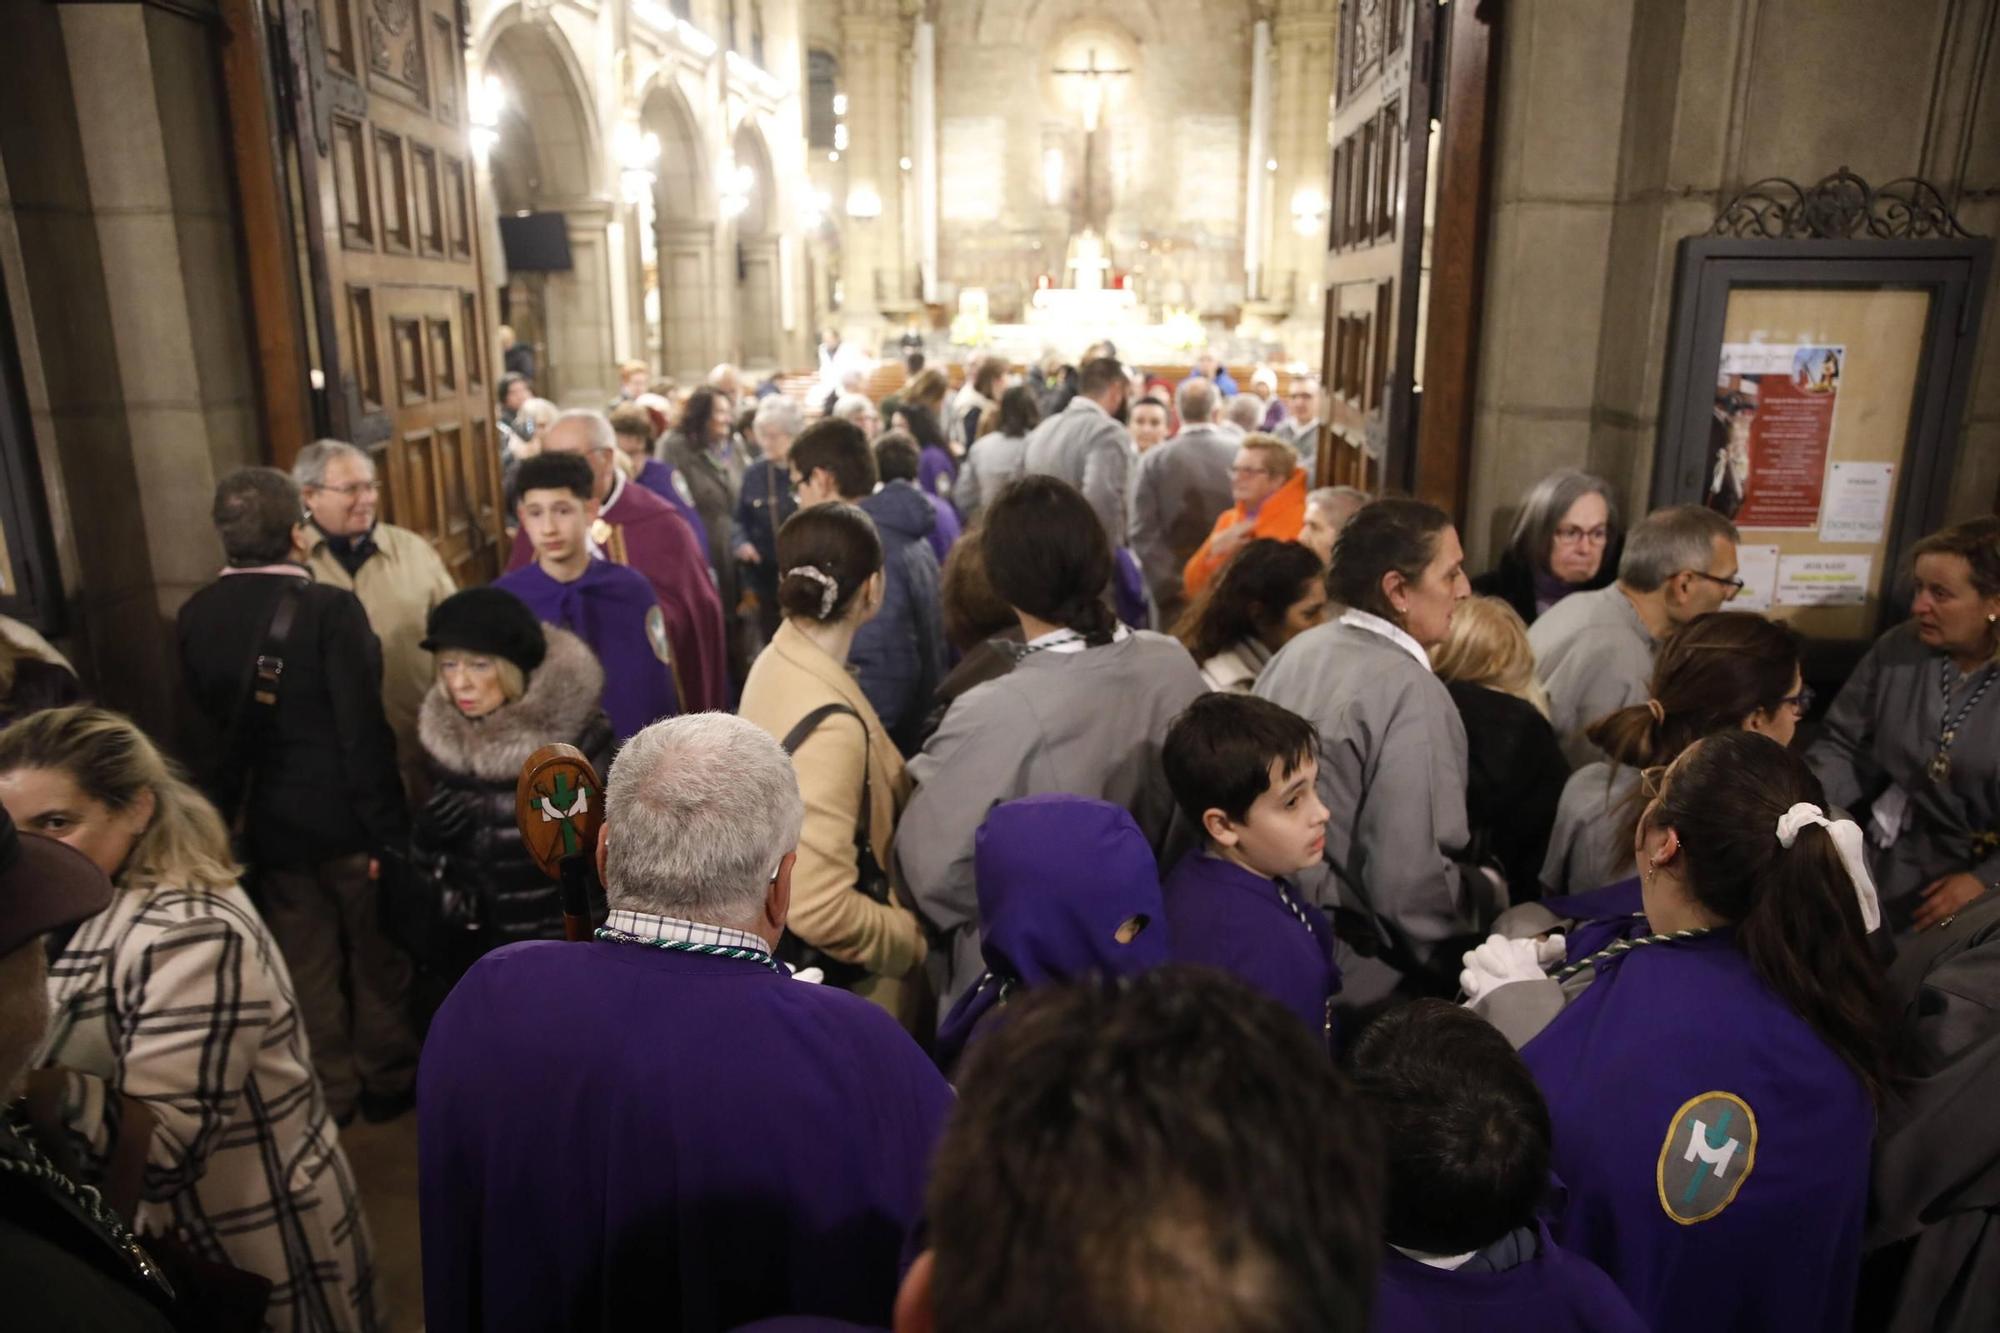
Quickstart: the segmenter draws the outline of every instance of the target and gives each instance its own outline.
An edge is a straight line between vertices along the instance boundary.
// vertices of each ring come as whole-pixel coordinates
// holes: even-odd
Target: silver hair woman
[[[1472,581],[1475,593],[1503,598],[1528,623],[1571,592],[1605,587],[1615,576],[1621,535],[1617,506],[1607,480],[1571,468],[1545,475],[1527,494],[1498,566]]]

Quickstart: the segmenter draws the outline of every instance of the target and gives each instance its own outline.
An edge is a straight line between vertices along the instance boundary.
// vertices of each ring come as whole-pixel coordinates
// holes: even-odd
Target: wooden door
[[[308,303],[324,386],[324,416],[333,434],[367,449],[376,458],[386,518],[429,537],[460,582],[482,582],[497,575],[503,563],[501,502],[492,382],[489,294],[482,278],[467,127],[461,10],[455,0],[283,0],[277,11],[284,26],[285,134],[299,172],[298,198],[307,239]]]
[[[1428,0],[1347,0],[1342,9],[1332,128],[1333,156],[1326,285],[1326,332],[1323,369],[1328,423],[1318,473],[1322,483],[1411,490],[1414,472],[1418,330],[1425,218],[1435,5]]]

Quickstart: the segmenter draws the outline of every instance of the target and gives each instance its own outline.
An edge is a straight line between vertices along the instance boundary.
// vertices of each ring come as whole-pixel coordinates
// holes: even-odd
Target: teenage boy
[[[1183,857],[1162,886],[1171,949],[1175,959],[1220,967],[1294,1012],[1332,1049],[1334,997],[1341,988],[1341,974],[1333,960],[1334,932],[1324,915],[1300,896],[1285,878],[1320,862],[1329,814],[1316,793],[1318,735],[1310,722],[1267,700],[1233,693],[1210,693],[1197,698],[1171,725],[1162,751],[1166,776],[1182,813],[1203,831],[1204,845]]]
[[[1476,1328],[1483,1333],[1639,1333],[1646,1326],[1608,1275],[1582,1257],[1559,1248],[1534,1213],[1549,1184],[1551,1129],[1547,1107],[1526,1065],[1499,1031],[1471,1012],[1438,999],[1420,999],[1388,1012],[1365,1030],[1355,1044],[1350,1070],[1384,1137],[1382,1160],[1388,1171],[1383,1261],[1375,1308],[1376,1329],[1423,1333]]]
[[[595,549],[590,533],[599,516],[592,469],[577,453],[544,453],[521,462],[517,474],[517,519],[533,546],[534,561],[501,577],[493,584],[519,597],[542,621],[570,629],[589,645],[604,669],[603,707],[619,743],[653,722],[680,712],[663,612],[650,582],[632,569],[604,560]]]

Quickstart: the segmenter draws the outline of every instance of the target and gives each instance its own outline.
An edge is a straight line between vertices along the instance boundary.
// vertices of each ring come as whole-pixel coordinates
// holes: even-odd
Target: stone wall
[[[1496,167],[1467,547],[1477,568],[1498,551],[1524,484],[1555,466],[1585,466],[1614,480],[1630,507],[1643,506],[1649,487],[1679,240],[1707,231],[1722,203],[1747,184],[1776,175],[1810,184],[1844,165],[1874,183],[1919,174],[1941,187],[1969,231],[2000,236],[2000,0],[1513,0],[1505,9]],[[1959,438],[1953,517],[1989,510],[2000,487],[2000,298],[1988,291],[1976,379]]]

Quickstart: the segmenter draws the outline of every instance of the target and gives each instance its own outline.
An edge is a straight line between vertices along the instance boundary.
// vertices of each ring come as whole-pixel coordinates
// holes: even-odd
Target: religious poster
[[[1894,464],[1886,462],[1836,462],[1831,464],[1825,492],[1819,534],[1823,543],[1873,544],[1883,541],[1893,488]]]
[[[1786,555],[1780,557],[1775,601],[1778,606],[1821,606],[1862,605],[1867,599],[1870,587],[1871,557],[1863,555]]]
[[[1722,348],[1710,442],[1705,502],[1744,529],[1810,531],[1818,529],[1834,418],[1846,347],[1787,344],[1725,343]]]
[[[999,116],[945,117],[939,122],[939,207],[942,218],[949,221],[987,222],[1000,218],[1003,208],[1003,193],[1006,183],[1006,121]]]

